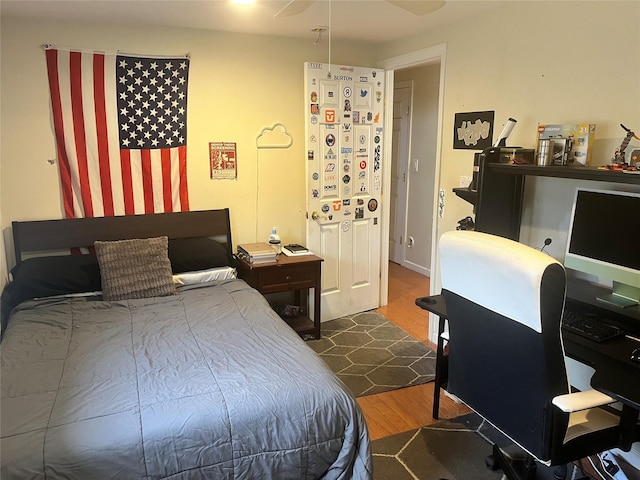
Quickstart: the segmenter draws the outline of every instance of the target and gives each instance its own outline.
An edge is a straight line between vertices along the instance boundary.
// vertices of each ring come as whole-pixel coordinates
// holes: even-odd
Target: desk
[[[640,410],[640,363],[631,362],[630,357],[632,350],[640,347],[640,343],[622,336],[603,343],[597,343],[568,332],[563,332],[563,339],[566,355],[594,368],[595,372],[591,380],[592,387],[617,399],[623,403],[623,417],[637,418]],[[447,360],[444,354],[444,340],[443,336],[447,315],[446,305],[442,294],[426,297],[419,297],[415,302],[417,306],[439,317],[436,365],[436,373],[434,389],[433,418],[438,419],[439,402],[440,390],[447,380]],[[566,299],[570,302],[579,300]]]
[[[416,298],[415,302],[417,306],[436,315],[438,318],[437,349],[436,354],[436,364],[434,384],[434,392],[432,418],[439,419],[439,412],[440,390],[447,380],[447,369],[448,365],[446,356],[444,354],[444,343],[445,339],[443,336],[445,328],[447,314],[445,301],[443,295],[436,295],[432,296]]]

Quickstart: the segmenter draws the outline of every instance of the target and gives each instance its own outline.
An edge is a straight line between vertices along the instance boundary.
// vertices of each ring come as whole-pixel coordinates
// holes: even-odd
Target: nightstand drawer
[[[258,289],[264,293],[271,293],[291,290],[296,289],[313,288],[316,284],[316,276],[319,268],[315,265],[302,265],[297,267],[290,266],[286,268],[278,268],[266,269],[258,273],[257,283],[259,287]]]

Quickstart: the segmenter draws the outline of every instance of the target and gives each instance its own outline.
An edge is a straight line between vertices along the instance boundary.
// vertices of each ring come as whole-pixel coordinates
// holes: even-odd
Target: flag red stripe
[[[149,150],[144,149],[140,151],[141,156],[142,182],[145,214],[154,213],[155,210],[154,205],[153,182],[153,175],[151,163],[151,155]]]
[[[65,213],[66,217],[152,213],[159,211],[189,211],[187,179],[186,146],[170,148],[130,149],[119,144],[119,123],[124,119],[118,115],[118,101],[123,97],[116,95],[121,87],[115,73],[126,66],[129,60],[102,53],[64,52],[57,49],[47,49],[46,55],[53,121]],[[144,125],[140,124],[131,138],[135,137]]]
[[[163,188],[163,196],[164,212],[172,212],[173,210],[172,170],[171,149],[161,149],[162,182]]]
[[[124,207],[125,211],[125,215],[131,215],[135,214],[135,210],[133,194],[133,184],[131,168],[131,158],[129,150],[120,150],[120,157],[122,177]]]
[[[60,95],[60,89],[58,71],[58,50],[46,50],[46,56],[49,85],[51,96],[52,111],[57,150],[57,155],[61,180],[62,193],[65,216],[68,218],[74,218],[73,196],[69,161],[64,140],[64,125]]]
[[[77,165],[80,184],[80,191],[83,204],[84,217],[94,217],[89,177],[86,140],[84,119],[82,89],[82,54],[79,52],[70,52],[70,76],[71,102],[75,147],[77,159]]]
[[[94,106],[95,112],[99,169],[104,216],[114,216],[114,208],[109,153],[105,92],[105,57],[101,54],[95,54],[93,58],[94,94]]]
[[[179,186],[180,204],[181,211],[189,211],[188,191],[187,186],[187,154],[186,145],[178,147],[179,163]]]

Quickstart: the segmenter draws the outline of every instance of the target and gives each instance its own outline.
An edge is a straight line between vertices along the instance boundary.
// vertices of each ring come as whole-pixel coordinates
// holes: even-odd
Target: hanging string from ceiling
[[[329,73],[329,79],[331,76],[331,60],[332,28],[332,0],[329,0],[328,5],[329,3],[328,10],[328,55]]]
[[[332,38],[331,40],[332,32],[332,0],[328,0],[327,5],[328,3],[328,26],[318,26],[311,29],[311,31],[317,34],[316,40],[314,41],[314,45],[319,44],[322,40],[322,35],[324,32],[328,32],[327,36],[328,38],[328,61],[329,71],[328,78],[332,77],[330,73],[331,67],[331,58]]]

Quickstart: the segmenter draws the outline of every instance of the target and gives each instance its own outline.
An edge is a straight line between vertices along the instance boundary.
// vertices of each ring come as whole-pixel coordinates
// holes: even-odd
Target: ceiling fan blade
[[[291,0],[279,11],[274,15],[274,18],[279,18],[297,15],[303,12],[315,2],[315,0]]]
[[[439,0],[387,0],[388,2],[409,12],[415,15],[421,16],[432,12],[440,8],[445,5],[445,1]]]

